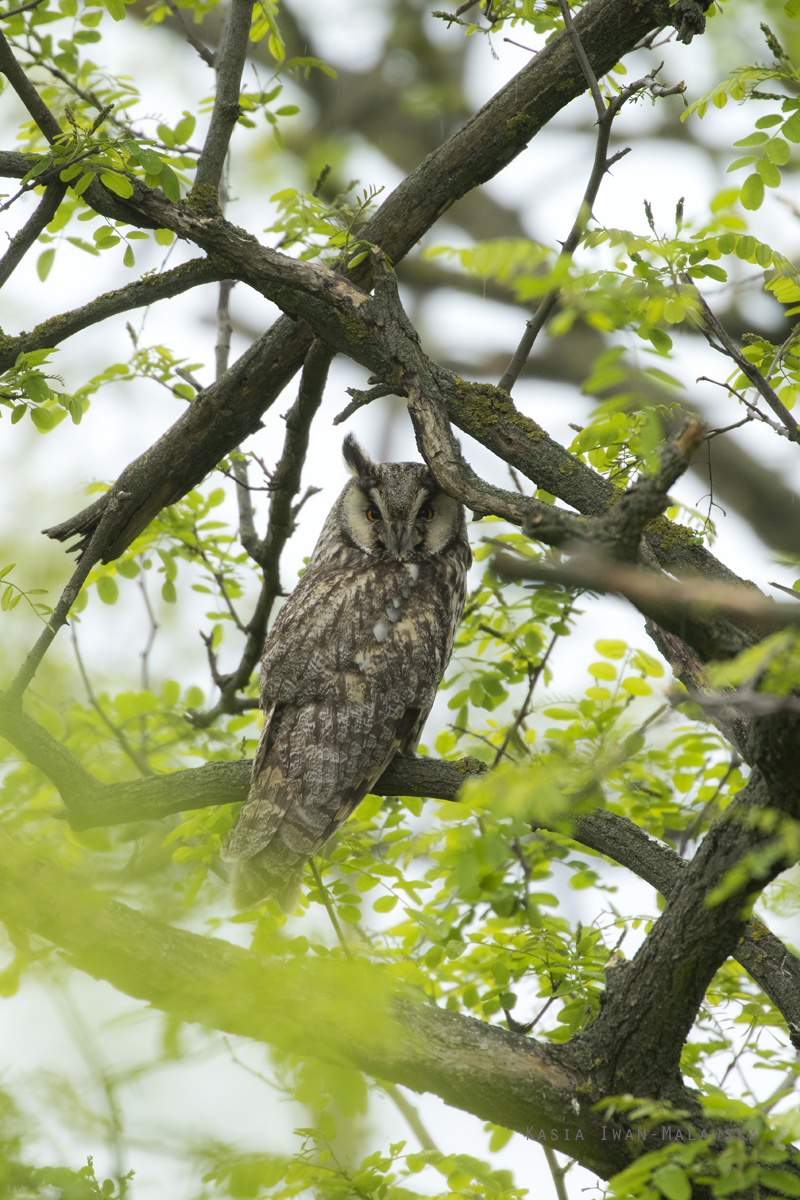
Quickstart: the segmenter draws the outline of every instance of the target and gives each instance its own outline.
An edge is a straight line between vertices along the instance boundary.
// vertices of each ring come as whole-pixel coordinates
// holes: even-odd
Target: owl
[[[450,657],[465,601],[467,574],[471,561],[463,506],[441,491],[426,465],[415,463],[373,463],[350,434],[343,445],[345,465],[352,475],[330,512],[302,578],[280,612],[268,636],[262,658],[261,697],[265,720],[253,766],[249,795],[223,847],[223,858],[234,860],[233,901],[240,910],[272,897],[288,913],[296,907],[305,863],[318,852],[371,789],[396,753],[413,755]]]

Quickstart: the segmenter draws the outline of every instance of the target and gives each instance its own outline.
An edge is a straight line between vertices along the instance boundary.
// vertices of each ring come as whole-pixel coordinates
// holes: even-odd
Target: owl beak
[[[392,523],[391,550],[400,558],[404,558],[410,548],[408,544],[409,538],[409,532],[403,519],[399,518]]]

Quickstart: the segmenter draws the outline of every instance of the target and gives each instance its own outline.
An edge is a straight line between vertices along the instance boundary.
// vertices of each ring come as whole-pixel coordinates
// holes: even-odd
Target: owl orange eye
[[[381,515],[380,510],[373,506],[366,510],[366,515],[367,519],[371,522],[375,522],[379,520]]]
[[[422,510],[422,515],[424,519],[428,520],[432,520],[435,516],[435,512],[432,507],[429,506]]]

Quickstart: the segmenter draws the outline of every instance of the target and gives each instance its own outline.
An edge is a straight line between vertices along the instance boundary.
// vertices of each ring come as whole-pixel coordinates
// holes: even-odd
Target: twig
[[[21,13],[37,8],[44,0],[29,0],[29,2],[18,7],[0,14],[0,20],[6,20]]]
[[[140,568],[138,582],[143,598],[150,625],[148,637],[145,647],[141,654],[141,672],[142,690],[150,690],[149,675],[149,659],[159,627],[155,619],[146,585],[144,570]]]
[[[233,130],[240,114],[239,100],[242,74],[249,42],[254,0],[231,0],[224,43],[218,59],[217,76],[217,88],[210,125],[198,163],[192,195],[210,201],[210,188],[215,202]]]
[[[603,177],[613,164],[630,151],[628,147],[609,158],[608,152],[612,123],[624,103],[636,93],[655,84],[655,78],[663,63],[649,75],[628,85],[607,106],[601,95],[595,76],[571,19],[567,0],[559,0],[568,31],[594,100],[598,115],[598,132],[593,167],[576,219],[559,255],[560,262],[574,254],[586,229]],[[536,311],[528,321],[521,341],[498,385],[500,389],[510,393],[527,361],[536,338],[555,308],[560,295],[560,288],[555,288],[543,298]]]
[[[558,1200],[569,1200],[564,1179],[565,1174],[569,1171],[575,1160],[569,1160],[564,1167],[560,1167],[555,1153],[549,1146],[543,1145],[544,1152],[549,1169],[551,1173]]]
[[[117,742],[125,755],[131,760],[143,776],[152,776],[156,774],[147,761],[131,745],[123,730],[114,724],[101,706],[95,694],[86,670],[79,647],[75,625],[71,625],[71,635],[73,647],[80,674],[91,706],[98,714]]]
[[[794,589],[776,582],[768,581],[769,586],[775,587],[791,596],[796,600],[800,600],[800,592]]]
[[[5,693],[5,700],[19,706],[25,692],[60,628],[67,624],[68,615],[90,571],[100,559],[105,548],[107,533],[115,520],[118,506],[125,497],[124,493],[111,491],[108,495],[108,500],[102,517],[56,606],[45,629],[39,637]]]
[[[22,259],[55,215],[66,192],[66,185],[59,183],[50,183],[46,188],[43,196],[34,213],[11,241],[9,248],[0,260],[0,288],[5,284]]]
[[[739,391],[727,383],[715,380],[705,376],[699,376],[695,382],[706,381],[723,388],[733,395],[752,413],[753,419],[757,418],[767,424],[781,436],[788,437],[786,429],[778,422],[774,421],[763,413]]]
[[[518,42],[513,39],[504,36],[503,41],[516,46],[534,55],[538,54],[539,52]]]
[[[367,405],[376,399],[391,395],[403,394],[397,390],[397,385],[378,384],[367,391],[351,388],[345,389],[353,399],[340,413],[335,416],[332,423],[337,426],[346,420],[361,408]]]
[[[326,887],[323,882],[315,858],[311,857],[310,864],[321,898],[327,910],[328,914],[341,946],[347,958],[352,960],[352,955],[345,938]]]
[[[233,280],[221,280],[219,286],[217,313],[217,341],[215,349],[215,367],[217,380],[227,370],[230,352],[232,329],[232,324],[230,314],[230,296],[233,285]]]
[[[321,403],[330,363],[335,352],[320,342],[314,342],[308,353],[302,375],[297,400],[286,416],[286,435],[282,456],[270,481],[271,497],[266,535],[262,542],[257,536],[246,476],[234,457],[240,520],[240,541],[249,555],[263,570],[262,587],[252,615],[244,629],[246,641],[239,664],[230,675],[213,677],[221,692],[220,700],[208,712],[192,714],[192,721],[198,729],[209,726],[220,713],[232,711],[236,692],[246,687],[262,652],[269,618],[276,598],[283,593],[280,577],[280,560],[284,546],[294,531],[297,512],[312,492],[308,490],[298,506],[291,503],[299,488],[308,447],[310,426]]]
[[[761,395],[781,422],[790,440],[800,443],[800,431],[789,411],[774,391],[764,376],[744,356],[735,345],[695,284],[690,275],[686,274],[681,278],[693,287],[702,310],[704,319],[702,331],[712,348],[732,359],[740,370]]]
[[[492,766],[497,766],[506,749],[511,738],[530,711],[529,707],[535,687],[545,668],[559,636],[558,634],[554,634],[542,659],[530,676],[528,689],[523,703],[518,712],[512,725],[508,728],[502,744],[497,751]],[[565,621],[572,609],[573,605],[569,604],[565,609],[561,619]]]
[[[683,858],[688,843],[692,840],[715,803],[722,790],[733,771],[741,765],[741,761],[736,753],[734,752],[727,769],[718,783],[716,790],[700,811],[693,822],[684,830],[677,848],[679,853]]]
[[[416,1108],[405,1098],[396,1084],[381,1084],[382,1089],[393,1102],[404,1117],[423,1149],[438,1152],[438,1148],[432,1137],[423,1123]]]
[[[216,55],[206,47],[194,33],[184,18],[177,5],[171,0],[167,0],[167,6],[181,29],[187,42],[208,66],[214,69],[216,65]]]
[[[558,0],[567,33],[573,46],[573,50],[587,81],[595,106],[599,121],[605,121],[607,114],[607,107],[602,95],[595,75],[573,22],[569,4],[569,0]]]

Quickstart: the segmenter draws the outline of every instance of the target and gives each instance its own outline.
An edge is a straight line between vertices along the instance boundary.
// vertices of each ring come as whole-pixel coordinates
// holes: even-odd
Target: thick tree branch
[[[500,552],[493,560],[494,569],[501,578],[514,581],[528,580],[559,583],[570,588],[579,588],[601,593],[615,593],[625,598],[640,612],[693,647],[704,660],[734,657],[749,645],[780,629],[800,624],[800,604],[779,604],[762,596],[761,592],[712,582],[690,581],[680,583],[661,573],[649,571],[583,553],[557,566]]]
[[[0,699],[0,733],[54,783],[63,797],[69,822],[76,830],[163,818],[172,814],[220,804],[243,802],[249,789],[252,764],[249,760],[209,762],[202,767],[178,771],[166,776],[113,785],[100,784],[75,760],[68,750],[33,719]],[[567,828],[573,840],[627,867],[668,898],[687,864],[674,850],[651,837],[627,819],[600,808],[589,815],[571,815],[551,827],[562,834]],[[758,921],[749,921],[733,953],[784,1016],[794,1040],[800,1039],[800,959]],[[397,756],[374,787],[374,795],[410,795],[456,802],[464,783],[488,770],[479,760],[466,758],[453,762],[423,758],[413,759]]]
[[[0,287],[3,286],[31,247],[53,218],[66,192],[66,185],[59,183],[52,183],[47,186],[40,202],[35,211],[25,224],[12,239],[8,249],[0,261]]]
[[[297,1054],[350,1065],[382,1080],[438,1095],[450,1105],[522,1133],[539,1124],[568,1131],[581,1163],[606,1178],[629,1162],[625,1141],[602,1140],[602,1114],[592,1111],[594,1096],[585,1072],[574,1065],[570,1046],[551,1048],[483,1022],[430,1005],[394,998],[380,969],[358,962],[343,962],[332,957],[279,963],[224,942],[176,929],[109,899],[32,856],[31,851],[0,831],[0,916],[62,948],[75,966],[126,993],[188,1020],[268,1043]]]
[[[497,173],[527,145],[538,129],[586,86],[582,77],[570,65],[575,63],[568,37],[561,34],[459,131],[428,157],[383,204],[362,236],[384,248],[396,263],[456,199]],[[516,413],[507,395],[480,396],[480,405],[471,406],[469,392],[463,405],[454,403],[451,418],[466,432],[484,435],[490,450],[499,441],[520,459],[519,467],[539,484],[581,510],[603,513],[615,490],[556,444],[537,426]],[[223,390],[196,415],[198,425],[189,432],[182,421],[125,474],[132,496],[127,528],[139,531],[161,507],[159,494],[149,494],[141,481],[149,475],[150,462],[168,446],[173,501],[197,484],[215,463],[238,444],[243,419],[228,437],[223,434],[224,423],[210,419],[215,405],[226,407],[229,398]],[[588,48],[594,71],[601,76],[651,28],[668,23],[675,14],[663,0],[652,0],[631,11],[626,0],[591,0],[576,17],[576,27]],[[249,424],[252,429],[305,357],[312,335],[289,318],[282,318],[267,336],[270,352],[263,356],[260,393],[250,396]],[[140,224],[173,227],[169,217],[176,210],[159,194],[135,185],[131,205],[138,207]],[[706,552],[697,554],[667,524],[663,540],[673,556],[698,571]],[[85,534],[100,511],[94,507],[57,527],[52,536],[70,537]],[[195,454],[178,453],[188,432]],[[112,557],[121,552],[122,540],[118,538],[108,550]],[[354,277],[367,281],[370,268],[361,266]],[[250,241],[243,251],[245,260],[256,243]],[[286,311],[296,311],[287,297]]]

